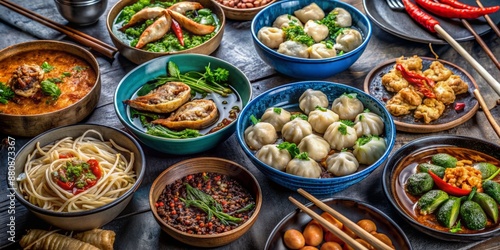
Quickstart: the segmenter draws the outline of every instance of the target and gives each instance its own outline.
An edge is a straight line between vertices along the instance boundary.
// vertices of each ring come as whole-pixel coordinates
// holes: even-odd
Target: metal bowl
[[[56,5],[57,9],[62,16],[71,23],[82,26],[89,25],[95,23],[99,18],[105,11],[107,7],[107,0],[54,0]]]

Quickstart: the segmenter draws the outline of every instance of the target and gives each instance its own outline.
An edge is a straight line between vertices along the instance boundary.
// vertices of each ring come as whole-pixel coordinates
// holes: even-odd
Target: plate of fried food
[[[478,109],[479,105],[473,94],[474,89],[479,88],[470,74],[453,63],[444,60],[414,55],[407,57],[403,56],[385,61],[369,72],[364,83],[364,91],[382,101],[394,120],[397,130],[414,133],[428,133],[446,130],[457,126],[472,118]]]

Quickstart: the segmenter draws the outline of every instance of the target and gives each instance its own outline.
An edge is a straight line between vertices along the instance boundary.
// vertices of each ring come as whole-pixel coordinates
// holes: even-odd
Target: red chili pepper
[[[460,102],[456,102],[454,106],[454,110],[456,111],[460,111],[464,109],[465,107],[465,103]]]
[[[102,172],[99,166],[99,162],[97,160],[93,159],[89,159],[87,162],[90,166],[89,168],[95,176],[97,181],[98,180],[101,178],[102,174]]]
[[[408,71],[405,69],[403,65],[398,63],[397,65],[396,63],[396,69],[401,72],[402,76],[406,80],[411,84],[417,87],[420,93],[421,92],[425,96],[429,98],[435,98],[435,94],[429,86],[434,86],[435,84],[433,80],[421,75],[414,72]]]
[[[59,159],[70,158],[75,157],[70,153],[66,153],[68,154],[61,154],[59,155]]]
[[[473,6],[460,2],[456,0],[438,0],[440,3],[449,5],[455,8],[462,9],[473,9],[478,7]]]
[[[416,5],[409,0],[402,0],[403,3],[405,7],[406,11],[410,16],[413,19],[421,25],[433,33],[436,33],[434,26],[439,25],[439,21],[438,21],[423,11]]]
[[[484,15],[493,13],[499,10],[500,6],[495,6],[483,8],[469,9],[458,9],[448,5],[434,2],[430,0],[416,0],[417,5],[418,4],[428,11],[437,15],[448,18],[468,18],[472,19],[480,17]]]
[[[62,188],[66,190],[70,190],[73,189],[74,183],[72,182],[64,182],[60,180],[57,180],[57,184]]]
[[[464,196],[468,195],[471,191],[472,190],[466,190],[453,186],[450,184],[446,182],[430,170],[428,170],[428,172],[434,181],[435,184],[443,191],[451,195],[456,196]]]
[[[174,33],[178,39],[180,44],[183,46],[184,46],[184,43],[182,31],[181,27],[178,22],[173,19],[172,18],[172,22],[171,27]]]

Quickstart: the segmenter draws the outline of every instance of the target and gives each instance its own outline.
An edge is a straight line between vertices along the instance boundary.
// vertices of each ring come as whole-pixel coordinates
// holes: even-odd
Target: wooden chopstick
[[[306,213],[321,224],[347,244],[357,250],[369,250],[340,229],[330,223],[325,219],[310,209],[305,206],[301,203],[292,197],[290,195],[289,200],[293,203],[304,212]]]
[[[485,15],[483,16],[494,31],[497,35],[499,38],[500,36],[500,30],[493,21],[490,17],[489,15]],[[480,8],[484,8],[484,7],[480,1],[481,0],[476,0],[476,2]]]
[[[500,63],[497,59],[493,53],[480,36],[475,31],[468,21],[464,19],[461,19],[461,21],[465,27],[469,30],[479,44],[487,54],[496,66],[499,70],[500,68]]]
[[[500,83],[481,65],[454,39],[438,24],[433,27],[440,36],[444,39],[465,59],[469,62],[472,66],[485,80],[493,89],[500,96]]]
[[[499,126],[489,110],[481,94],[478,89],[474,89],[474,94],[480,105],[488,120],[498,136],[500,137],[500,126]]]
[[[93,37],[77,30],[58,23],[44,17],[32,11],[6,0],[0,0],[0,4],[14,11],[38,22],[49,27],[58,31],[66,35],[82,45],[87,46],[91,48],[97,52],[109,58],[113,59],[116,52],[119,52],[116,48]]]
[[[356,235],[365,240],[377,249],[392,250],[392,248],[387,245],[374,236],[340,213],[324,203],[313,196],[303,189],[300,188],[296,191],[312,202],[321,209],[326,212],[330,214],[354,232]]]

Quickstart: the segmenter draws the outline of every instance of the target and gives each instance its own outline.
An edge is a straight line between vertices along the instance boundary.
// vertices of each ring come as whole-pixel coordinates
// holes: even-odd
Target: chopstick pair
[[[324,211],[330,214],[339,221],[345,226],[350,229],[358,236],[366,241],[370,244],[377,249],[388,250],[392,250],[392,248],[384,243],[374,236],[360,227],[355,223],[332,208],[319,200],[310,194],[306,191],[302,189],[297,189],[298,193],[302,195],[306,198],[312,202],[318,207]],[[352,238],[340,229],[333,225],[325,219],[292,197],[290,195],[289,200],[306,213],[338,237],[347,244],[355,249],[364,250],[368,249]]]
[[[497,123],[495,119],[492,115],[487,106],[481,94],[478,89],[474,89],[474,94],[487,118],[498,137],[500,137],[500,127]]]
[[[118,49],[93,37],[70,27],[65,26],[44,17],[32,11],[11,2],[6,0],[0,0],[0,4],[14,11],[38,22],[44,25],[60,32],[66,35],[82,45],[87,46],[91,48],[97,52],[111,59],[113,59],[117,51],[118,53]]]

